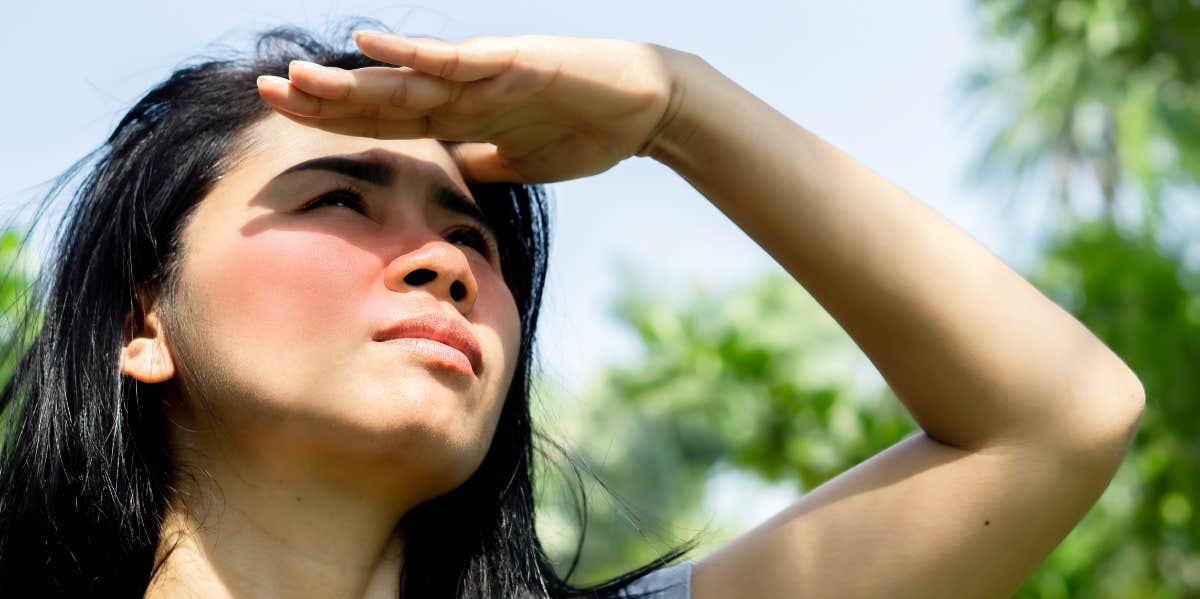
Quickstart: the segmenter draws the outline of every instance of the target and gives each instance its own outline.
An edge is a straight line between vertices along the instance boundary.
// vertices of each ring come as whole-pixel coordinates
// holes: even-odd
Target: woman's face
[[[304,467],[359,478],[377,473],[377,480],[440,494],[458,485],[477,468],[491,441],[516,362],[520,336],[519,312],[503,279],[494,238],[472,213],[477,206],[451,156],[435,139],[387,141],[336,135],[305,127],[273,114],[248,130],[249,150],[202,201],[184,231],[179,291],[170,310],[180,325],[167,333],[184,399],[181,417],[195,427],[200,413],[215,415],[223,437],[233,444],[240,459],[304,463]],[[439,334],[430,330],[458,331],[458,339],[418,340]],[[388,332],[409,321],[426,327]]]

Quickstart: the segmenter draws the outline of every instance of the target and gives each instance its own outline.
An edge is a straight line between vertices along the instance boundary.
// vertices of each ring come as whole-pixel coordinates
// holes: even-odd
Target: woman
[[[118,126],[78,197],[60,244],[41,328],[3,397],[10,416],[3,463],[0,589],[111,596],[554,597],[653,593],[660,597],[1001,597],[1012,593],[1100,496],[1121,461],[1142,411],[1142,388],[1133,373],[1087,330],[957,228],[755,98],[694,55],[646,43],[540,36],[470,39],[456,44],[360,30],[356,52],[337,52],[297,33],[268,33],[252,61],[204,63],[178,72],[144,98]],[[630,156],[651,156],[689,181],[802,283],[862,347],[924,430],[809,493],[771,520],[709,556],[664,569],[677,552],[597,588],[574,588],[553,572],[533,532],[526,388],[544,264],[544,209],[536,185],[599,173]]]

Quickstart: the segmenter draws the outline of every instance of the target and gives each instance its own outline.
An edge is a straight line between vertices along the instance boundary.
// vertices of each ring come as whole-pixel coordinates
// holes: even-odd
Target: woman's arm
[[[648,44],[545,36],[478,38],[457,43],[372,35],[357,38],[363,52],[404,69],[345,71],[297,65],[288,81],[260,81],[262,96],[286,117],[331,131],[378,137],[432,137],[462,141],[454,157],[469,179],[549,182],[601,172],[634,152],[654,157],[678,172],[759,243],[825,306],[872,360],[924,430],[817,488],[775,518],[698,563],[693,573],[695,598],[808,597],[998,597],[1010,595],[1090,508],[1111,480],[1137,424],[1143,403],[1141,385],[1123,362],[1081,325],[959,229],[786,118],[692,55]]]
[[[724,597],[998,597],[1010,595],[1081,518],[1104,490],[1122,459],[1141,413],[1144,393],[1135,375],[1095,336],[960,229],[753,96],[695,56],[679,61],[674,106],[661,133],[643,152],[674,169],[761,245],[827,309],[872,361],[924,431],[827,483],[769,522],[696,566],[696,599]]]
[[[865,352],[930,438],[961,449],[979,449],[999,444],[1058,443],[1067,452],[1101,439],[1123,446],[1142,408],[1142,391],[1134,374],[1100,340],[959,228],[753,96],[694,55],[678,62],[675,110],[664,119],[663,130],[642,153],[669,165],[753,238],[821,303]]]

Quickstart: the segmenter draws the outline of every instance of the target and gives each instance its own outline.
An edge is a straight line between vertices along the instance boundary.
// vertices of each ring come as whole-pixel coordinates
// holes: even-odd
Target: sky
[[[964,172],[983,141],[972,132],[957,86],[976,53],[971,4],[966,0],[849,0],[840,2],[744,0],[736,3],[699,0],[664,2],[617,0],[600,3],[531,1],[501,3],[460,0],[421,4],[324,0],[217,1],[198,3],[109,1],[102,3],[23,2],[11,7],[0,32],[11,90],[0,99],[0,214],[10,213],[36,199],[49,180],[101,142],[127,108],[180,63],[216,42],[243,48],[250,33],[275,25],[292,24],[319,29],[343,16],[370,16],[406,33],[460,39],[474,35],[552,34],[647,41],[695,53],[751,92],[930,205],[1013,265],[1029,258],[1028,247],[996,226],[995,198],[965,183]],[[567,389],[579,392],[603,365],[637,355],[636,339],[609,316],[609,308],[622,283],[617,265],[626,264],[654,287],[645,291],[674,297],[698,286],[723,289],[782,269],[762,250],[672,170],[648,158],[632,158],[597,176],[552,185],[555,230],[540,338],[544,373]]]

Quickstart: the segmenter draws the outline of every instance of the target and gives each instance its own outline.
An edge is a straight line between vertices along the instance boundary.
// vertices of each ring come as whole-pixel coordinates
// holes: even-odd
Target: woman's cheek
[[[511,293],[500,275],[491,269],[477,269],[475,273],[479,287],[480,298],[476,303],[472,320],[477,321],[477,332],[481,337],[487,335],[487,342],[494,347],[497,356],[504,356],[496,371],[492,384],[502,390],[507,388],[511,381],[518,356],[521,336],[521,329],[519,312]]]
[[[344,336],[369,324],[352,322],[353,316],[362,314],[358,308],[379,270],[379,258],[335,236],[296,230],[268,230],[258,234],[225,244],[222,251],[204,266],[210,271],[207,275],[211,314],[221,316],[219,325],[236,338],[251,335],[259,339],[246,339],[251,345],[267,341],[286,344],[297,343],[310,344],[319,339],[330,341],[333,334]]]

